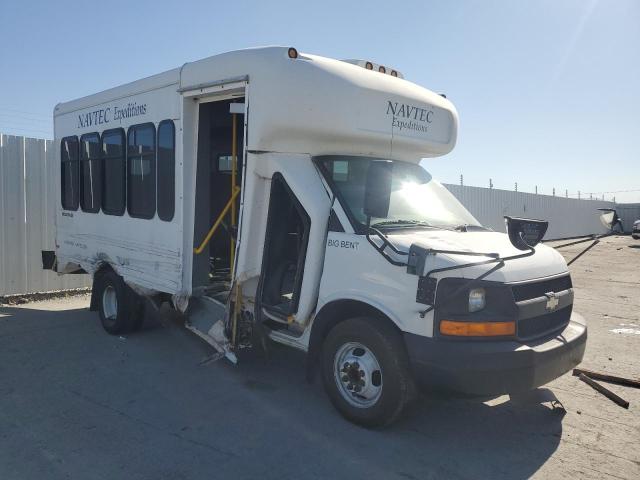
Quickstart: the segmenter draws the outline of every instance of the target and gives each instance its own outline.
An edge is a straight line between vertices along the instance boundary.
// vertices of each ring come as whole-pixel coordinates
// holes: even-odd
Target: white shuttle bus
[[[421,159],[448,154],[456,143],[458,116],[453,104],[443,96],[405,80],[399,72],[368,61],[332,59],[298,52],[295,48],[270,47],[243,50],[218,55],[55,107],[55,144],[61,168],[55,251],[43,252],[43,265],[62,274],[87,273],[93,277],[91,304],[109,334],[123,334],[139,328],[145,306],[167,303],[184,314],[186,326],[234,363],[237,351],[265,338],[305,351],[308,378],[320,375],[332,404],[349,420],[370,427],[392,422],[418,390],[442,387],[484,397],[535,388],[562,375],[582,360],[587,337],[584,318],[572,311],[573,289],[567,265],[559,253],[539,243],[546,229],[546,222],[506,217],[506,234],[485,229],[447,190],[419,165]]]

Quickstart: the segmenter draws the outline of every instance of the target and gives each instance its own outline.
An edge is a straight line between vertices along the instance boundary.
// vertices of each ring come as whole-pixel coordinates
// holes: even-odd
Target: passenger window
[[[157,208],[159,219],[166,221],[170,221],[173,219],[175,206],[175,128],[172,120],[163,120],[158,127],[158,136],[157,167],[158,171],[157,180]]]
[[[126,194],[125,196],[126,172],[125,147],[125,136],[124,129],[106,130],[102,136],[102,148],[104,167],[104,180],[103,187],[102,208],[103,212],[107,214],[121,216],[125,210]]]
[[[91,213],[95,213],[99,212],[101,206],[102,174],[100,137],[98,133],[91,133],[81,136],[80,141],[80,205],[83,211]]]
[[[127,172],[127,208],[130,216],[140,218],[151,218],[155,215],[156,201],[156,173],[155,128],[153,124],[143,124],[130,127],[128,131]]]
[[[78,151],[78,138],[75,136],[63,138],[61,142],[61,195],[62,209],[77,211],[79,203],[79,189],[78,174],[79,170]]]

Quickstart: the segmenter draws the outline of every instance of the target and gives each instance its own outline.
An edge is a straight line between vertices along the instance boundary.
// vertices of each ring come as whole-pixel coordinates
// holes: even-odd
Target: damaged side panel
[[[158,231],[154,241],[143,241],[139,238],[134,238],[135,229],[130,229],[131,235],[123,236],[126,229],[122,228],[118,235],[91,234],[70,232],[71,228],[58,228],[57,272],[66,273],[81,268],[92,276],[107,263],[117,273],[135,290],[146,295],[152,295],[158,292],[163,292],[176,295],[182,293],[182,262],[181,239],[167,234],[166,230],[171,230],[172,224],[151,226],[151,220],[147,230],[165,230],[164,234]],[[174,241],[172,245],[168,242],[172,237]]]
[[[92,276],[107,263],[130,286],[140,294],[151,295],[160,292],[176,295],[188,295],[183,284],[184,247],[183,240],[184,206],[183,129],[179,96],[176,92],[175,76],[169,73],[150,79],[137,90],[128,89],[128,95],[100,94],[91,102],[84,101],[57,107],[54,112],[55,150],[58,176],[50,182],[56,190],[56,242],[53,265],[49,254],[46,259],[58,273],[72,273],[80,269]]]

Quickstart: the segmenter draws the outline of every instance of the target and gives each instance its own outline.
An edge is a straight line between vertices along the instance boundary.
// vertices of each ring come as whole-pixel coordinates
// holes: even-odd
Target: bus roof
[[[249,129],[247,141],[249,150],[303,153],[315,155],[342,154],[363,155],[417,161],[421,158],[446,154],[455,146],[458,118],[454,105],[442,96],[402,78],[368,69],[353,61],[347,62],[299,52],[292,58],[288,47],[261,47],[228,52],[185,64],[180,67],[56,106],[54,116],[64,115],[173,85],[177,95],[217,81],[228,79],[246,78],[248,83]]]

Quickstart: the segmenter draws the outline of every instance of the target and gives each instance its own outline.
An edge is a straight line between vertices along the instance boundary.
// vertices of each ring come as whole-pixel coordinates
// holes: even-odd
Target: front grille
[[[525,283],[512,286],[513,295],[516,302],[544,296],[547,292],[557,292],[566,290],[573,287],[570,275],[567,275],[551,279],[538,282]]]
[[[534,317],[519,320],[518,323],[517,335],[519,339],[526,340],[542,336],[559,330],[565,327],[569,322],[573,305],[570,305],[557,311]]]

